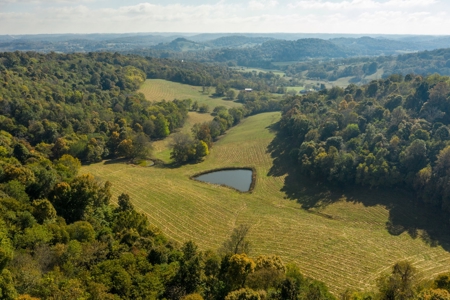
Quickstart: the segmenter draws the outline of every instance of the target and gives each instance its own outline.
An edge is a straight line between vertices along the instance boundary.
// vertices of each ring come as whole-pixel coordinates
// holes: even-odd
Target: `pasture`
[[[193,102],[197,101],[199,105],[207,103],[211,111],[214,107],[222,105],[228,108],[239,106],[241,105],[240,103],[211,96],[211,94],[215,92],[215,87],[210,87],[210,94],[206,94],[202,93],[202,87],[178,83],[160,79],[147,79],[138,92],[142,92],[148,101],[155,102],[164,100],[169,101],[176,99],[182,100],[187,99],[192,99]],[[238,92],[236,89],[236,95]]]
[[[128,193],[137,209],[147,215],[151,223],[157,226],[170,238],[181,243],[192,239],[202,249],[218,249],[237,225],[245,223],[251,225],[249,236],[252,245],[250,256],[254,258],[261,254],[277,254],[286,262],[296,262],[304,274],[325,282],[336,295],[348,288],[373,289],[378,275],[390,271],[391,265],[398,261],[408,259],[419,269],[423,278],[431,278],[444,271],[450,271],[450,253],[441,246],[432,247],[419,236],[426,235],[418,228],[416,236],[401,231],[394,235],[389,233],[385,226],[394,218],[391,203],[407,203],[409,196],[398,192],[379,191],[362,188],[347,192],[336,190],[320,185],[302,181],[283,172],[284,166],[279,163],[278,156],[272,157],[273,148],[283,151],[274,139],[275,135],[270,127],[280,119],[280,113],[264,113],[247,118],[237,126],[232,128],[214,146],[205,161],[176,168],[168,167],[142,167],[121,163],[99,163],[81,167],[81,173],[91,173],[102,181],[109,180],[113,185],[113,197],[115,201],[120,193]],[[190,180],[190,176],[199,172],[222,167],[254,167],[257,172],[256,186],[251,194],[243,194],[228,188]],[[405,209],[398,214],[399,218],[417,217],[416,212]],[[310,203],[316,203],[308,209],[303,209]]]
[[[286,75],[285,72],[278,70],[271,70],[258,68],[244,67],[241,66],[237,67],[232,67],[230,68],[240,72],[252,72],[261,73],[259,72],[266,73],[271,72],[275,74],[276,75],[280,75],[278,76],[283,77]]]

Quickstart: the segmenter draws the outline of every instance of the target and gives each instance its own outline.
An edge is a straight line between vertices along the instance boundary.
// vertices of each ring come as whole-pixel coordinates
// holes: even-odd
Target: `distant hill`
[[[178,52],[191,51],[195,51],[206,50],[210,48],[206,45],[202,43],[195,42],[182,37],[179,38],[177,38],[169,43],[165,44],[159,44],[153,47],[154,49],[161,50],[168,50]]]
[[[222,37],[212,40],[205,42],[205,44],[209,45],[214,48],[234,47],[238,48],[245,47],[251,47],[262,44],[263,43],[270,40],[273,40],[273,38],[263,37],[250,37],[244,36],[237,35],[233,36],[228,36]]]
[[[418,45],[417,43],[402,41],[383,39],[379,39],[368,37],[362,37],[357,39],[353,38],[342,38],[330,39],[330,42],[342,47],[351,49],[356,52],[360,55],[384,55],[397,54],[401,51],[415,51],[422,50],[423,46]],[[450,45],[450,42],[447,44]]]

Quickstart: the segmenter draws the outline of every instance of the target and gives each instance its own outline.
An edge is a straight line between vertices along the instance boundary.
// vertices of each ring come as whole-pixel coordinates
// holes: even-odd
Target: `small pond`
[[[252,176],[253,172],[249,169],[235,169],[233,170],[225,170],[215,171],[194,177],[194,179],[204,182],[223,185],[231,187],[238,190],[242,192],[249,192],[252,182]]]

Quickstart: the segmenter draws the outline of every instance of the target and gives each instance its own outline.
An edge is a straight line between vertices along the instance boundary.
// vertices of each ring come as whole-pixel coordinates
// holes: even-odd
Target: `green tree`
[[[14,254],[13,247],[11,241],[7,236],[6,227],[3,221],[3,220],[0,219],[0,270],[1,272],[12,259]]]
[[[226,89],[224,85],[220,83],[216,86],[215,91],[215,95],[219,97],[224,96],[226,92]]]
[[[245,254],[236,254],[232,255],[229,259],[229,263],[227,273],[227,278],[230,283],[231,289],[233,290],[237,288],[241,288],[245,286],[247,278],[250,274],[254,272],[256,265],[253,260]]]
[[[232,89],[229,89],[226,93],[227,98],[230,100],[234,100],[236,96],[236,92]]]
[[[184,163],[195,158],[196,156],[196,142],[187,134],[179,133],[174,136],[172,145],[171,159],[178,163]]]
[[[6,269],[1,270],[0,279],[0,299],[9,300],[13,300],[17,299],[18,294],[15,288],[13,278],[11,272]]]
[[[33,204],[33,215],[39,223],[43,223],[46,221],[50,221],[55,219],[57,215],[55,208],[53,206],[50,201],[46,199],[41,199],[43,200],[37,200],[33,201],[32,206]]]
[[[69,225],[67,228],[71,240],[76,240],[80,242],[90,242],[94,241],[95,237],[96,234],[94,229],[90,223],[85,221],[78,221]]]
[[[132,210],[134,209],[133,203],[132,205],[129,194],[123,193],[118,197],[118,204],[121,211],[125,211]]]
[[[132,140],[130,139],[123,139],[119,144],[117,148],[117,154],[120,156],[127,158],[132,158],[134,155],[134,145]]]
[[[170,133],[169,127],[169,123],[163,114],[159,113],[156,117],[155,121],[154,122],[155,128],[154,132],[155,132],[156,137],[161,138],[167,137]]]
[[[260,300],[261,298],[258,292],[248,288],[243,288],[229,293],[225,298],[225,300]]]
[[[198,101],[194,101],[192,105],[192,109],[193,111],[197,111],[199,107]]]
[[[406,261],[402,261],[395,264],[392,269],[392,273],[389,275],[380,277],[377,282],[381,295],[381,299],[392,300],[402,300],[413,299],[415,296],[415,292],[414,287],[416,279],[416,275],[417,271],[410,263]]]
[[[209,112],[209,107],[205,102],[203,105],[202,103],[199,107],[199,112],[201,113],[205,113]]]
[[[67,182],[74,178],[78,173],[79,170],[81,166],[81,164],[80,160],[68,154],[63,154],[62,157],[54,162],[55,168],[60,176],[62,181],[66,181]]]
[[[70,184],[63,182],[56,185],[54,190],[51,195],[50,199],[56,210],[61,215],[70,223],[80,220],[88,212],[103,205],[108,205],[111,197],[111,193],[110,191],[111,185],[108,181],[102,186],[96,182],[93,176],[89,174],[87,174],[75,178]]]
[[[134,158],[138,158],[143,159],[148,158],[151,154],[152,146],[151,148],[150,140],[147,135],[142,132],[141,132],[135,136],[132,141],[133,147],[133,151],[132,155]]]

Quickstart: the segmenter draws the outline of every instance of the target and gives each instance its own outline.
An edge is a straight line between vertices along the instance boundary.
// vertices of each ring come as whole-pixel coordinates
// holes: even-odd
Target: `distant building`
[[[303,89],[305,90],[301,90],[300,93],[300,94],[304,94],[302,95],[314,92],[316,90],[310,89]]]
[[[245,88],[245,90],[243,91],[248,92],[252,92],[252,88]]]

